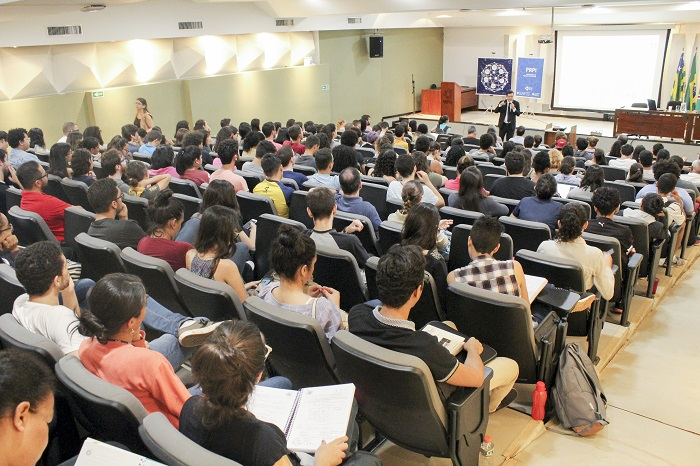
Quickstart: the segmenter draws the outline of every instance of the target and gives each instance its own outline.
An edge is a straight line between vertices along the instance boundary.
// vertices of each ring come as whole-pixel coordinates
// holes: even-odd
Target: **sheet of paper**
[[[462,337],[450,332],[436,327],[429,324],[424,327],[420,330],[435,336],[437,338],[441,345],[449,350],[451,354],[456,355],[463,349],[463,345],[465,341]]]
[[[327,442],[346,435],[350,418],[355,389],[354,384],[343,384],[339,385],[306,388],[302,390],[302,395],[295,416],[291,430],[287,438],[288,448],[294,451],[300,451],[310,453],[314,453],[323,440]]]
[[[529,302],[532,303],[537,296],[544,288],[547,284],[548,280],[544,278],[525,274],[526,287],[528,294]]]
[[[255,415],[260,420],[274,424],[284,432],[289,417],[292,411],[298,391],[292,390],[286,390],[261,386],[257,385],[249,399],[247,409]]]
[[[84,442],[77,460],[75,466],[157,466],[162,464],[136,454],[90,438],[87,438]]]
[[[558,183],[557,186],[557,191],[562,198],[567,198],[568,194],[571,189],[576,187],[577,186],[560,183]]]

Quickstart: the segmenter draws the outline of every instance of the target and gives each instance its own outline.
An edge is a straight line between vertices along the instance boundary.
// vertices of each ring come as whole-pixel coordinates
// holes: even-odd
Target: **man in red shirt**
[[[17,170],[17,177],[23,187],[20,208],[32,212],[39,214],[45,221],[48,227],[60,243],[64,241],[64,212],[66,208],[71,207],[71,205],[62,201],[57,198],[43,193],[43,189],[48,183],[47,175],[43,167],[37,161],[28,161],[21,165]]]
[[[299,155],[303,155],[305,153],[306,149],[305,145],[301,143],[303,137],[303,133],[299,125],[292,125],[288,130],[288,135],[290,138],[290,140],[284,141],[283,145],[286,146],[288,145],[291,146],[294,152]]]

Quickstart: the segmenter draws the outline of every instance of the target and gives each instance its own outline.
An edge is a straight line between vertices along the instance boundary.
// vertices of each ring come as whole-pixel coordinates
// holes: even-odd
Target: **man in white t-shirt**
[[[80,344],[85,338],[77,332],[78,321],[76,317],[80,315],[79,299],[76,290],[76,286],[69,274],[66,260],[58,246],[52,242],[46,241],[32,244],[21,252],[15,260],[16,276],[27,292],[16,299],[12,314],[22,326],[31,332],[42,335],[57,344],[65,354],[77,351]],[[95,283],[90,280],[81,280],[79,290],[80,298],[85,300],[88,290]]]
[[[610,160],[609,165],[611,167],[621,169],[628,173],[632,164],[637,163],[631,156],[633,152],[633,148],[632,145],[627,144],[622,146],[620,150],[621,154],[621,158],[615,159]]]
[[[401,181],[392,181],[389,186],[387,193],[387,201],[403,202],[401,195],[404,183],[417,178],[421,183],[423,190],[423,202],[433,204],[439,209],[445,205],[443,197],[430,181],[427,173],[421,171],[417,171],[413,157],[407,153],[398,157],[395,164],[396,170],[401,177]]]
[[[681,174],[680,179],[686,181],[691,182],[700,188],[700,159],[697,159],[692,162],[691,170],[689,174]]]

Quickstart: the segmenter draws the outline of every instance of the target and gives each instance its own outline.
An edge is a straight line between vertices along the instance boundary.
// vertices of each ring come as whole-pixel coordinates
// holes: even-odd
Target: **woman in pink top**
[[[167,174],[174,178],[180,178],[180,176],[173,165],[174,153],[172,146],[168,145],[162,145],[156,148],[151,158],[150,167],[148,171],[149,176],[151,177],[164,174]]]
[[[463,170],[470,166],[474,166],[474,162],[472,158],[468,155],[463,155],[458,161],[456,166],[457,176],[455,179],[449,180],[447,182],[444,186],[445,188],[450,189],[457,191],[459,190],[459,181]]]
[[[147,412],[163,412],[175,427],[179,427],[179,416],[185,402],[191,395],[177,376],[168,360],[159,352],[150,350],[141,326],[146,314],[146,291],[140,279],[136,276],[124,274],[108,274],[92,288],[89,298],[90,310],[83,310],[80,316],[79,333],[90,338],[83,341],[78,349],[78,355],[85,368],[103,380],[125,389],[134,395],[143,405]],[[155,346],[157,341],[172,335],[166,335],[152,342]]]
[[[179,152],[176,162],[176,169],[181,179],[191,180],[199,187],[201,184],[209,182],[209,174],[205,171],[200,169],[202,165],[202,156],[201,149],[196,146],[192,145],[184,148]]]

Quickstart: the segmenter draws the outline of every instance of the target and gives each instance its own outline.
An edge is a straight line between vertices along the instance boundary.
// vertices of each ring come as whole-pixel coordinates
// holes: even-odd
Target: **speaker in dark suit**
[[[519,102],[513,99],[514,95],[513,91],[508,91],[506,94],[506,99],[500,101],[495,110],[499,115],[498,128],[499,126],[499,136],[504,141],[511,139],[514,134],[516,126],[516,117],[521,114]]]

